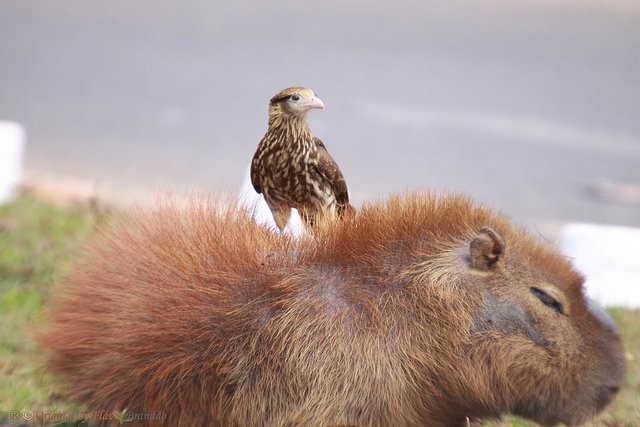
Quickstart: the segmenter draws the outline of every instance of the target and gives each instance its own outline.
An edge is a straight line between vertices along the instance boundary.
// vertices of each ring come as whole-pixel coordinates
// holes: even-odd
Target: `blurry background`
[[[296,85],[312,86],[326,105],[326,111],[313,111],[310,117],[312,131],[323,140],[345,173],[355,205],[394,192],[430,188],[466,193],[534,229],[571,221],[640,226],[640,3],[629,0],[544,0],[441,2],[418,0],[306,1],[290,0],[270,1],[250,0],[229,2],[197,0],[25,1],[0,0],[0,119],[22,122],[27,132],[26,167],[29,172],[73,177],[117,190],[110,196],[133,197],[141,191],[207,189],[236,191],[244,179],[251,156],[266,129],[268,98],[284,87]]]

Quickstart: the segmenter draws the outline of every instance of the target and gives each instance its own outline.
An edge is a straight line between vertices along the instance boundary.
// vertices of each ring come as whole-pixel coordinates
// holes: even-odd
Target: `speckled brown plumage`
[[[318,224],[319,219],[331,219],[341,215],[350,207],[347,187],[343,174],[321,140],[312,134],[307,123],[307,115],[310,109],[316,108],[323,109],[324,105],[311,89],[299,87],[286,88],[277,94],[270,100],[268,130],[258,147],[251,164],[251,179],[254,189],[264,196],[279,229],[283,230],[290,216],[291,208],[298,209],[306,225],[312,227]]]

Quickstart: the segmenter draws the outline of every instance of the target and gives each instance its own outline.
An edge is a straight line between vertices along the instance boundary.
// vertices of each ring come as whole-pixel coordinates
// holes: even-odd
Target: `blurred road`
[[[201,0],[165,1],[152,0],[95,2],[62,0],[54,2],[0,0],[0,119],[20,121],[28,132],[27,168],[106,182],[126,188],[185,190],[191,188],[235,189],[240,186],[250,159],[266,128],[267,100],[277,91],[292,84],[314,87],[328,109],[311,113],[311,126],[343,168],[355,205],[388,193],[427,188],[464,192],[532,227],[551,222],[583,221],[640,226],[640,197],[633,197],[640,184],[640,3],[628,0],[553,1],[549,0],[442,2],[415,0],[386,1],[378,0],[303,2],[295,0],[218,2]]]

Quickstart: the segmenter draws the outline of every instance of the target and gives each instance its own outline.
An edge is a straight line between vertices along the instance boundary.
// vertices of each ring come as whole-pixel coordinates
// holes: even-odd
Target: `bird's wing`
[[[260,170],[257,159],[258,154],[257,151],[252,160],[250,170],[250,177],[253,187],[258,194],[261,194],[262,192],[260,184]]]
[[[315,137],[314,138],[318,151],[318,157],[317,168],[320,175],[324,177],[331,186],[334,192],[339,209],[342,210],[349,205],[348,188],[344,177],[337,164],[328,152],[323,142],[319,138]]]

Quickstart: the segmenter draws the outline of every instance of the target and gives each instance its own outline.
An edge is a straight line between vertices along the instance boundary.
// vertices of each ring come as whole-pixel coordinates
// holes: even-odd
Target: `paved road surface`
[[[303,2],[297,0],[220,2],[216,1],[59,1],[53,2],[0,0],[0,118],[20,121],[28,131],[27,168],[87,178],[127,188],[172,189],[200,188],[235,189],[241,185],[249,160],[266,128],[266,102],[277,90],[290,85],[311,85],[328,107],[311,115],[312,130],[323,139],[345,172],[355,204],[393,192],[429,188],[465,192],[532,227],[551,222],[583,221],[640,226],[640,11],[637,1],[556,1],[548,0],[448,2],[405,0],[390,2],[384,0]]]

